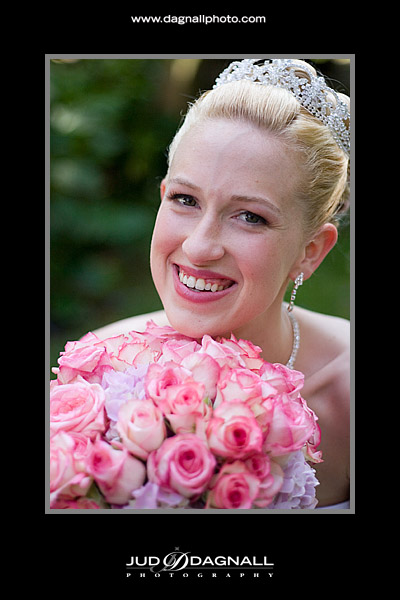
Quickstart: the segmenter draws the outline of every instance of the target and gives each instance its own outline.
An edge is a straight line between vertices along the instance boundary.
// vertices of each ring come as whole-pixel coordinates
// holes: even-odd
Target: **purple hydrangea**
[[[314,509],[318,502],[315,496],[315,487],[320,484],[315,476],[315,470],[307,463],[301,450],[292,454],[284,470],[284,479],[282,487],[280,491],[275,497],[273,501],[268,507],[270,509]]]
[[[155,483],[148,481],[146,484],[137,490],[133,491],[132,496],[136,499],[124,508],[146,509],[169,508],[174,508],[185,507],[188,503],[188,499],[177,493],[164,491]]]
[[[136,367],[132,366],[127,368],[125,372],[114,371],[106,372],[103,376],[101,385],[105,391],[106,400],[105,401],[105,406],[108,417],[115,422],[118,420],[118,412],[121,405],[133,398],[143,399],[145,396],[144,381],[149,365],[139,365]]]

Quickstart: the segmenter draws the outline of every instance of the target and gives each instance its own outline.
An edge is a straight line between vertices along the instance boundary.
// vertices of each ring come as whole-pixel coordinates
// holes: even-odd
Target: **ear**
[[[304,272],[304,279],[308,279],[321,263],[330,251],[336,245],[338,234],[337,229],[332,223],[327,223],[321,227],[311,241],[305,246],[302,258],[296,264],[295,270],[292,270],[290,277],[294,280],[300,272]]]
[[[166,185],[166,178],[164,178],[161,183],[160,188],[160,192],[161,200],[162,202],[165,193]]]

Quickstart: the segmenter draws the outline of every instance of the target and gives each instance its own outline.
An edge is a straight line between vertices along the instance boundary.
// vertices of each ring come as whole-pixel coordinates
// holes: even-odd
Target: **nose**
[[[183,250],[192,265],[205,265],[213,261],[219,260],[224,256],[225,252],[220,228],[216,219],[211,216],[209,217],[203,217],[187,235],[182,245]]]

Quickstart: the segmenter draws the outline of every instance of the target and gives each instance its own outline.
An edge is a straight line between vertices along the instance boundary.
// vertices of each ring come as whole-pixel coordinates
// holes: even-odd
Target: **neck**
[[[291,354],[293,345],[293,331],[289,316],[285,305],[280,304],[276,308],[270,307],[266,313],[264,313],[251,322],[233,332],[237,339],[247,339],[262,349],[261,357],[268,362],[286,364]]]

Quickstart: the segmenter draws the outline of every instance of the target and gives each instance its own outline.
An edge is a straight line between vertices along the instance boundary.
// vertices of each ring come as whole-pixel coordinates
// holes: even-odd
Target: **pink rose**
[[[118,414],[118,421],[116,426],[124,447],[131,453],[139,458],[146,460],[150,452],[156,449],[161,445],[167,434],[162,412],[149,400],[143,400],[133,399],[121,405]]]
[[[269,453],[273,456],[280,456],[301,449],[313,435],[316,427],[315,416],[313,412],[309,410],[302,398],[294,400],[287,394],[281,394],[272,401],[266,400],[263,406],[268,405],[272,415],[263,447],[263,450]]]
[[[259,453],[261,454],[254,454],[244,461],[245,464],[248,470],[255,475],[261,480],[265,479],[270,473],[271,469],[271,460],[269,456],[265,454]]]
[[[204,335],[202,339],[202,348],[198,351],[201,353],[205,353],[213,358],[222,367],[226,365],[232,368],[242,367],[246,367],[246,364],[241,355],[240,349],[227,344],[220,343],[208,335]]]
[[[292,398],[296,398],[304,384],[304,376],[301,372],[290,369],[279,363],[272,364],[265,362],[260,370],[260,376],[263,381],[265,381],[275,388],[278,393],[284,393],[289,394]]]
[[[185,340],[190,340],[192,339],[180,333],[170,326],[169,325],[159,326],[151,319],[146,322],[146,328],[142,335],[144,335],[151,340],[159,339],[163,341],[170,339]]]
[[[188,380],[178,386],[171,386],[166,389],[166,397],[169,407],[168,411],[165,415],[169,422],[174,433],[191,433],[195,432],[197,419],[201,419],[206,422],[211,418],[212,409],[211,405],[205,401],[205,390],[202,384],[192,380]]]
[[[50,504],[51,508],[56,508],[55,503],[60,499],[71,499],[79,496],[83,496],[87,493],[92,481],[91,477],[87,475],[85,468],[86,458],[90,451],[91,445],[90,439],[80,433],[69,434],[61,430],[50,438]]]
[[[130,340],[125,337],[125,338],[115,351],[109,356],[113,367],[116,371],[123,371],[130,366],[136,366],[146,364],[154,360],[155,354],[145,341],[136,339]]]
[[[195,353],[200,346],[195,340],[190,341],[182,340],[171,339],[163,343],[162,350],[162,356],[160,357],[159,364],[164,364],[167,362],[172,361],[180,365],[183,359],[190,354]]]
[[[170,340],[177,342],[192,343],[193,339],[181,334],[169,326],[158,326],[150,319],[146,324],[146,330],[141,334],[153,351],[157,351],[161,353],[164,344]],[[135,335],[137,332],[130,332],[130,335]],[[200,346],[197,344],[196,348]]]
[[[119,450],[113,447],[105,441],[97,440],[94,444],[91,452],[87,460],[86,468],[88,473],[93,477],[105,498],[108,503],[123,505],[129,502],[132,497],[132,492],[142,486],[145,480],[146,474],[146,470],[144,465],[141,461],[130,455],[126,449]]]
[[[255,404],[262,402],[263,398],[276,394],[276,390],[266,382],[262,381],[258,375],[249,369],[241,368],[231,369],[225,366],[221,371],[220,377],[217,386],[217,395],[214,407],[218,406],[222,401],[231,402],[243,402],[251,407]]]
[[[236,461],[232,463],[227,463],[223,465],[220,471],[212,480],[209,491],[205,508],[232,509],[248,509],[252,507],[253,502],[258,494],[260,482],[257,476],[250,472],[242,461]]]
[[[72,384],[59,385],[52,388],[50,395],[50,428],[52,433],[62,430],[80,432],[93,439],[96,437],[97,433],[105,431],[105,412],[104,408],[105,400],[105,393],[102,387],[98,384],[91,384],[80,378]]]
[[[127,336],[122,334],[102,340],[92,333],[88,333],[78,341],[66,343],[65,350],[58,359],[59,367],[52,369],[57,376],[60,383],[71,383],[79,376],[91,383],[101,383],[104,373],[113,370],[119,371],[124,370],[129,366],[137,366],[141,364],[147,364],[158,357],[159,352],[150,348],[144,335],[133,332]]]
[[[253,502],[254,506],[260,508],[264,508],[268,506],[281,489],[284,481],[284,472],[278,463],[271,459],[270,464],[269,473],[261,479],[259,489],[256,497]]]
[[[73,500],[69,500],[63,499],[57,500],[51,508],[56,509],[100,509],[100,506],[94,501],[88,498],[81,497]]]
[[[217,384],[220,373],[220,368],[216,360],[206,354],[198,352],[194,352],[182,358],[184,359],[180,362],[182,367],[189,370],[193,379],[198,382],[203,384],[205,388],[205,394],[210,401],[213,402],[217,392]]]
[[[168,388],[172,386],[176,387],[185,382],[191,375],[190,371],[181,367],[173,362],[169,362],[162,365],[155,363],[150,364],[145,379],[145,383],[146,397],[151,398],[155,405],[160,408],[165,415],[169,410],[167,395]]]
[[[65,347],[65,350],[58,359],[59,368],[52,369],[61,384],[67,384],[76,381],[78,376],[91,383],[100,383],[103,375],[106,370],[111,368],[111,364],[110,359],[104,347],[85,342],[80,341],[78,342],[68,342]],[[92,338],[87,335],[86,338],[92,341]],[[98,339],[92,333],[93,338]]]
[[[216,466],[216,460],[205,442],[196,435],[188,433],[176,435],[165,440],[159,449],[150,454],[147,463],[148,479],[167,491],[176,492],[187,498],[201,495],[207,487]]]
[[[260,357],[262,349],[260,347],[256,346],[249,341],[240,339],[238,341],[235,336],[231,333],[231,339],[222,338],[219,343],[229,347],[239,354],[244,363],[244,366],[249,369],[256,370],[260,369],[264,362]]]
[[[254,453],[260,453],[262,448],[263,438],[262,430],[256,420],[253,413],[249,407],[242,403],[224,402],[215,410],[206,431],[209,447],[216,455],[232,459],[244,458]]]
[[[321,431],[317,422],[313,435],[307,440],[306,445],[305,459],[314,463],[319,463],[323,462],[322,456],[322,452],[317,450],[318,447],[321,441]],[[314,418],[317,419],[317,417]]]

